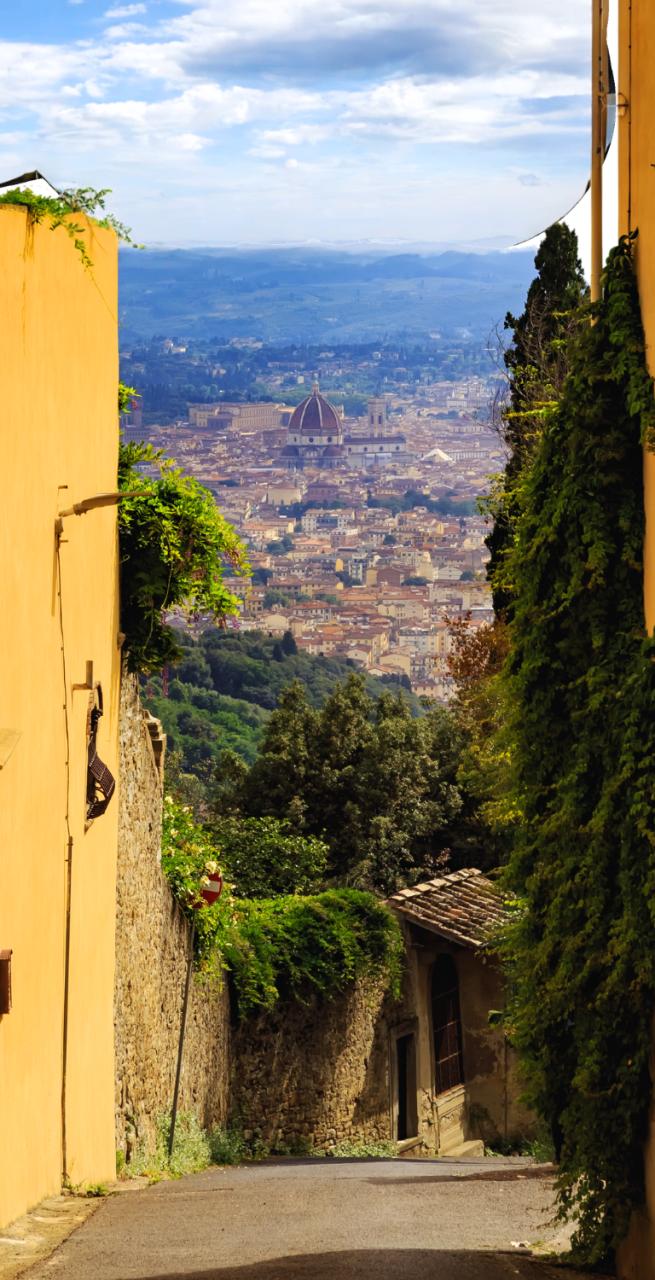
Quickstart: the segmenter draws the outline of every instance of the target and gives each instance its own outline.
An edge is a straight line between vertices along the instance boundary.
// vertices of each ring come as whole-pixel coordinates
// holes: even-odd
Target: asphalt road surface
[[[29,1271],[29,1280],[549,1280],[555,1274],[547,1264],[533,1260],[516,1244],[547,1240],[552,1232],[552,1183],[546,1174],[522,1161],[480,1160],[345,1161],[324,1159],[250,1165],[238,1168],[214,1169],[178,1181],[114,1195],[44,1263]]]

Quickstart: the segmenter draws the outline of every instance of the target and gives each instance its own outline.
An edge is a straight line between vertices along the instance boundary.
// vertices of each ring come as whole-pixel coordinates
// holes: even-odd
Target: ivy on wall
[[[330,999],[365,976],[384,980],[392,991],[399,991],[403,950],[399,925],[390,911],[370,893],[349,889],[337,889],[311,895],[291,894],[265,899],[236,899],[228,884],[216,904],[197,906],[198,890],[206,865],[222,861],[222,854],[211,834],[194,821],[190,809],[169,796],[165,798],[162,843],[162,867],[178,900],[186,912],[194,911],[199,959],[204,970],[226,969],[230,974],[240,1017],[275,1004],[281,998],[304,1000],[313,992]]]
[[[513,989],[512,1032],[525,1062],[532,1102],[551,1124],[560,1160],[559,1191],[562,1213],[578,1215],[575,1249],[592,1265],[609,1258],[625,1233],[632,1209],[643,1201],[643,1144],[651,1095],[648,1064],[655,997],[655,641],[646,637],[643,616],[643,516],[642,441],[652,442],[655,411],[652,383],[646,371],[644,341],[630,239],[624,239],[608,258],[601,301],[591,312],[594,322],[578,325],[569,350],[569,371],[557,405],[547,412],[532,464],[522,476],[521,516],[508,561],[515,595],[505,679],[510,710],[514,793],[522,815],[505,882],[518,897],[518,908],[505,945]]]

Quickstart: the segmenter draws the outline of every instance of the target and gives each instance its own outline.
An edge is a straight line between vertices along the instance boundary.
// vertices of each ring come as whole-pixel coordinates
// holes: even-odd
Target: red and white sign
[[[219,870],[215,866],[211,865],[206,868],[204,877],[201,883],[200,892],[203,903],[210,905],[214,903],[220,898],[223,887],[223,879]]]

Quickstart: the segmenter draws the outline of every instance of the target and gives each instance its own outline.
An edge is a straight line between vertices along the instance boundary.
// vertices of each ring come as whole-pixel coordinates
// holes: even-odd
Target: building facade
[[[367,430],[361,434],[353,433],[345,434],[342,417],[337,409],[320,393],[318,384],[314,384],[312,393],[296,407],[289,422],[287,442],[280,454],[280,461],[294,470],[310,466],[321,470],[339,468],[370,470],[392,462],[403,463],[410,461],[406,438],[402,433],[389,431],[387,401],[382,397],[371,400],[368,407]]]
[[[655,377],[655,175],[652,140],[655,117],[655,81],[652,70],[655,57],[655,10],[650,0],[619,0],[619,229],[622,234],[638,230],[635,257],[649,371]],[[655,1098],[654,1094],[645,1153],[647,1203],[644,1212],[634,1217],[630,1235],[619,1255],[618,1273],[622,1280],[655,1280]],[[646,520],[644,555],[644,604],[647,629],[651,635],[655,629],[655,454],[647,449],[644,453],[644,497]],[[655,1043],[654,1039],[652,1075],[655,1081]]]
[[[86,223],[85,239],[94,266],[86,271],[69,236],[33,222],[23,207],[0,208],[0,302],[3,318],[2,404],[5,422],[0,453],[4,490],[0,550],[3,615],[3,677],[0,692],[0,847],[2,851],[2,891],[0,895],[0,1083],[0,1224],[9,1222],[46,1195],[60,1191],[63,1178],[77,1184],[115,1177],[113,1058],[114,921],[117,807],[115,795],[103,814],[92,807],[88,775],[93,711],[104,710],[97,726],[96,751],[112,775],[116,776],[120,656],[116,506],[65,517],[56,534],[57,513],[86,498],[116,490],[118,438],[117,245],[114,233]]]

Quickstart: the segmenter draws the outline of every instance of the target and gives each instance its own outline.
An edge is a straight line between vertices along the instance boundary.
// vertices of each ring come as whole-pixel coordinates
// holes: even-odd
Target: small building
[[[489,937],[506,916],[503,901],[491,881],[475,869],[465,869],[436,878],[395,894],[387,903],[399,918],[405,942],[405,976],[401,998],[392,997],[378,981],[362,982],[326,1001],[308,993],[306,1002],[282,1002],[278,1008],[251,1017],[234,1031],[230,1104],[243,1123],[272,1147],[286,1146],[329,1151],[337,1142],[397,1141],[399,1151],[422,1155],[481,1155],[486,1144],[495,1140],[531,1137],[535,1119],[522,1105],[514,1055],[496,1016],[505,1003],[500,963],[489,948]]]
[[[392,1136],[408,1146],[414,1145],[442,1155],[477,1154],[488,1140],[528,1134],[535,1120],[520,1103],[515,1058],[501,1027],[492,1024],[504,1004],[503,980],[497,959],[489,949],[489,938],[505,919],[505,906],[491,881],[476,869],[464,869],[398,892],[387,903],[399,917],[406,942],[407,972],[403,1006],[389,1021]]]

